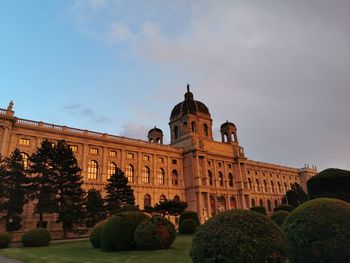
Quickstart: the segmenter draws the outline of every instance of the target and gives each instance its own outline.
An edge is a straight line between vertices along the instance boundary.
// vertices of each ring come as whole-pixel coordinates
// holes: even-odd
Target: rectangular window
[[[173,159],[172,162],[172,164],[177,164],[177,160]]]
[[[143,158],[144,161],[150,161],[150,156],[148,155],[144,155]]]
[[[159,157],[159,163],[164,163],[164,158],[163,157]]]
[[[127,153],[127,159],[134,159],[134,154],[132,153]]]
[[[117,157],[117,152],[115,151],[110,151],[109,154],[110,157]]]
[[[232,168],[232,165],[230,164],[228,164],[228,168]]]
[[[218,166],[221,167],[222,167],[222,163],[220,162],[218,162]]]
[[[98,153],[98,149],[96,148],[91,148],[90,150],[90,154],[97,155]]]
[[[209,161],[207,161],[207,165],[210,166],[211,164],[211,162]]]
[[[22,138],[19,139],[19,144],[25,146],[29,146],[30,144],[30,139]]]
[[[71,145],[69,146],[72,151],[73,152],[77,152],[78,150],[78,146],[74,145]]]

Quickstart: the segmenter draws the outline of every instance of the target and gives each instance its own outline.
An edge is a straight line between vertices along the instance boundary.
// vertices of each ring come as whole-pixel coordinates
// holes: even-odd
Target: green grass
[[[167,263],[181,263],[192,262],[189,253],[192,241],[192,236],[183,236],[179,235],[176,239],[171,248],[166,250],[148,251],[113,252],[102,252],[101,250],[93,248],[88,240],[84,241],[72,241],[64,243],[55,243],[47,247],[33,248],[26,248],[22,247],[16,248],[9,248],[0,250],[0,254],[7,257],[20,260],[26,263],[105,263],[109,262],[117,263],[121,262],[146,263],[166,262]]]

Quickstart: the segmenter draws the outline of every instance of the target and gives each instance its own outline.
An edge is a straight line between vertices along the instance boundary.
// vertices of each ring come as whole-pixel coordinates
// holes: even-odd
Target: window
[[[208,126],[209,125],[205,124],[203,125],[204,135],[207,136],[209,135]]]
[[[277,184],[278,185],[278,189],[279,193],[282,193],[281,185],[279,181]]]
[[[74,153],[78,151],[78,146],[74,145],[70,145],[69,148],[73,151],[71,152],[75,152]]]
[[[144,161],[150,161],[150,156],[148,155],[144,155],[143,158]]]
[[[175,195],[173,199],[173,201],[178,202],[180,202],[180,197],[177,195]]]
[[[23,152],[21,154],[23,163],[24,169],[28,169],[29,167],[29,158],[28,154],[27,154]]]
[[[209,184],[211,187],[213,185],[213,181],[212,174],[210,170],[208,170],[208,174]]]
[[[159,159],[158,159],[160,163],[164,163],[164,158],[163,157],[159,157]]]
[[[220,186],[223,186],[224,184],[224,180],[223,175],[220,171],[219,173],[219,182]]]
[[[232,196],[230,199],[230,202],[231,208],[237,208],[237,202],[235,198],[235,197]]]
[[[251,178],[248,178],[248,189],[252,189],[252,183]]]
[[[142,169],[141,177],[142,183],[150,183],[150,168],[146,166]]]
[[[262,206],[264,206],[264,203],[262,199],[259,200],[259,205]]]
[[[207,161],[207,165],[210,166],[211,164],[211,162],[209,161]]]
[[[172,164],[177,164],[177,160],[173,159],[172,162]]]
[[[144,205],[145,209],[146,207],[150,207],[151,205],[151,196],[148,194],[147,193],[144,197]]]
[[[179,127],[175,126],[173,131],[174,135],[174,139],[177,139],[179,136],[178,128]]]
[[[260,183],[258,179],[256,179],[256,191],[260,191]]]
[[[126,168],[126,175],[128,179],[128,182],[134,182],[134,169],[133,165],[129,164],[128,164]]]
[[[268,200],[267,199],[268,211],[272,211],[272,207],[271,202],[272,201]]]
[[[275,189],[273,181],[271,181],[271,190],[274,194],[275,190]]]
[[[230,164],[228,164],[228,168],[230,168],[231,170],[232,166],[231,164]]]
[[[222,163],[220,162],[218,162],[218,166],[221,167],[222,167]]]
[[[134,159],[134,154],[132,153],[127,153],[127,159]]]
[[[114,174],[116,170],[117,166],[114,162],[110,162],[107,168],[107,178],[111,178],[109,177]]]
[[[177,170],[174,169],[172,172],[172,184],[174,185],[178,185],[178,174]]]
[[[196,123],[193,121],[191,124],[192,132],[196,132]]]
[[[278,206],[278,202],[275,198],[274,202],[274,206],[277,207]]]
[[[117,152],[112,150],[112,151],[109,152],[109,156],[112,157],[117,157]]]
[[[229,175],[229,186],[232,187],[234,186],[234,183],[233,176],[230,172]]]
[[[255,207],[256,203],[255,204],[255,199],[251,199],[251,207]]]
[[[167,200],[165,196],[163,195],[161,195],[159,201],[160,203],[166,201]]]
[[[19,144],[23,146],[29,146],[30,144],[30,139],[22,138],[19,139]]]
[[[93,160],[92,160],[88,162],[88,166],[87,177],[89,179],[97,179],[98,173],[98,165],[97,161]]]
[[[164,169],[160,168],[158,171],[158,184],[163,185],[164,185],[165,181],[165,174]]]
[[[264,187],[264,192],[268,192],[267,185],[267,184],[266,180],[263,181]]]
[[[98,149],[96,148],[90,148],[90,154],[97,155],[98,153]]]

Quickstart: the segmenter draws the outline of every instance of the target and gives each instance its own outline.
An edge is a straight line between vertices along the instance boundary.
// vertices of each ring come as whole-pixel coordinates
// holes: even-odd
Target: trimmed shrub
[[[250,208],[251,211],[256,212],[262,214],[266,216],[267,215],[266,208],[263,206],[254,206]]]
[[[280,211],[284,211],[291,212],[294,208],[293,206],[286,204],[282,204],[274,208],[274,212]]]
[[[282,226],[283,223],[290,213],[290,212],[282,210],[278,210],[280,211],[277,211],[272,214],[271,213],[270,219],[274,221],[277,225]]]
[[[193,219],[189,218],[187,218],[180,224],[179,229],[179,233],[182,234],[191,234],[195,233],[196,229],[197,229],[198,225]]]
[[[266,262],[284,262],[287,256],[287,240],[281,229],[275,223],[265,216],[251,211],[237,209],[220,213],[209,220],[199,228],[194,237],[190,254],[194,263],[212,262],[219,263],[243,262],[247,263]]]
[[[11,243],[12,239],[12,236],[8,233],[0,233],[0,249],[3,248],[9,247],[7,246]]]
[[[322,197],[326,197],[340,199],[345,201],[350,202],[350,171],[332,168],[329,168],[319,173],[307,181],[307,186],[310,199],[313,199]]]
[[[101,234],[101,248],[105,251],[121,251],[132,250],[136,248],[136,245],[134,239],[134,232],[138,225],[150,217],[141,212],[131,211],[125,212],[119,213],[113,216],[107,221],[102,229]]]
[[[25,234],[22,236],[21,241],[24,247],[36,247],[47,246],[50,244],[51,238],[50,232],[46,229],[42,228],[37,228],[29,231]]]
[[[337,199],[323,198],[319,198],[305,203],[294,209],[286,219],[282,227],[284,232],[288,238],[289,248],[288,256],[290,263],[306,263],[331,262],[344,263],[349,262],[350,254],[350,227],[349,223],[350,213],[350,204],[346,202]]]
[[[92,230],[90,234],[90,241],[93,247],[96,248],[101,248],[101,234],[103,227],[106,222],[106,220],[102,221],[101,221],[96,224],[95,225]]]
[[[137,248],[143,250],[150,250],[165,249],[169,248],[174,241],[176,236],[176,230],[174,224],[168,220],[162,217],[157,216],[150,218],[139,225],[136,229],[134,234],[134,238],[136,243]]]
[[[181,225],[183,221],[187,219],[191,219],[195,221],[198,227],[200,224],[199,218],[197,212],[193,211],[185,211],[181,213],[179,220],[179,225]]]

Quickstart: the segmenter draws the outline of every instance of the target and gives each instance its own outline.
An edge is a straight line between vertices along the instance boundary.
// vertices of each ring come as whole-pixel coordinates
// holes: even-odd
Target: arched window
[[[255,199],[251,199],[251,207],[255,207],[256,206]]]
[[[232,174],[230,172],[229,175],[229,185],[230,187],[234,187],[234,179]]]
[[[251,178],[248,178],[248,189],[252,189],[252,183]]]
[[[267,187],[267,183],[265,179],[263,182],[264,186],[264,192],[267,192],[268,191]]]
[[[216,214],[217,210],[216,212],[216,204],[214,196],[210,195],[210,202],[211,214],[212,216]]]
[[[93,160],[91,160],[88,162],[88,166],[87,177],[89,179],[97,179],[98,173],[98,165],[97,161]]]
[[[150,207],[151,205],[151,196],[148,194],[147,193],[144,197],[144,205],[145,209],[146,207]]]
[[[264,206],[264,203],[262,199],[259,200],[259,205],[262,206]]]
[[[235,198],[235,197],[232,196],[230,199],[230,202],[231,208],[237,208],[237,202]]]
[[[287,188],[287,183],[284,183],[284,191],[285,193],[288,189]]]
[[[275,190],[275,189],[273,181],[271,181],[271,190],[274,194]]]
[[[225,197],[221,196],[218,200],[218,208],[220,212],[225,211],[227,209],[226,206],[226,201]]]
[[[256,179],[256,191],[260,191],[260,183],[258,179]]]
[[[178,185],[178,175],[177,170],[174,169],[172,172],[172,184],[174,185]]]
[[[223,186],[224,184],[224,180],[223,175],[220,171],[219,173],[219,182],[220,186]]]
[[[179,133],[178,128],[176,125],[174,128],[174,139],[177,139],[179,137]]]
[[[236,141],[235,135],[232,131],[231,135],[231,139],[232,141]]]
[[[208,170],[208,174],[209,184],[211,187],[213,185],[213,181],[212,174],[210,170]]]
[[[173,199],[173,201],[178,202],[180,202],[180,197],[177,195],[175,195]]]
[[[144,166],[142,170],[141,179],[142,183],[150,183],[150,168],[146,166],[145,167]]]
[[[133,165],[129,164],[128,164],[126,168],[126,175],[128,179],[128,182],[134,182],[134,172],[135,174],[134,169]]]
[[[271,201],[268,199],[267,201],[268,211],[272,211]]]
[[[203,124],[203,127],[204,135],[207,136],[209,135],[208,126],[207,124]]]
[[[159,201],[160,203],[166,201],[167,200],[165,196],[163,195],[161,195]]]
[[[29,155],[23,152],[21,152],[21,155],[23,163],[24,169],[28,169],[29,167]]]
[[[196,132],[196,124],[194,121],[192,122],[191,123],[192,132]]]
[[[281,185],[279,181],[277,184],[278,185],[278,189],[279,193],[282,193]]]
[[[163,168],[160,168],[158,171],[158,184],[163,185],[164,185],[165,181],[165,173]]]
[[[229,142],[229,138],[227,133],[224,133],[224,142]]]
[[[277,207],[278,205],[278,200],[275,199],[274,202],[274,207]]]
[[[111,178],[109,177],[114,174],[116,170],[117,166],[114,162],[110,162],[107,168],[107,178]]]

